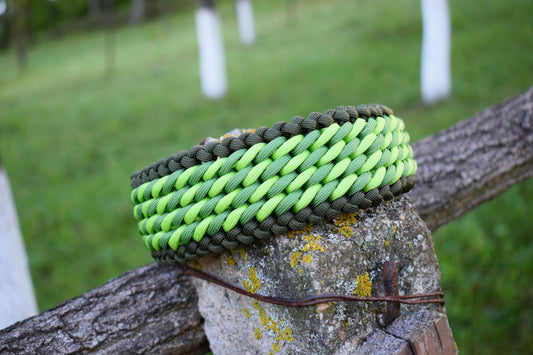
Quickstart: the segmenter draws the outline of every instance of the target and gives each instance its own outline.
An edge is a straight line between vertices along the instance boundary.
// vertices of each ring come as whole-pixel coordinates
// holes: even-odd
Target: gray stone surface
[[[334,220],[309,226],[304,231],[291,233],[242,249],[201,259],[198,266],[204,271],[249,291],[264,295],[291,298],[330,293],[365,296],[383,296],[382,269],[385,261],[394,261],[399,269],[399,286],[400,294],[440,291],[440,272],[429,230],[414,210],[408,197],[402,197],[370,210],[351,215],[344,215]],[[295,354],[310,353],[317,354],[346,353],[347,347],[354,349],[380,328],[376,316],[384,311],[386,304],[364,303],[329,303],[303,308],[291,308],[263,303],[207,282],[195,278],[194,282],[199,296],[199,310],[205,321],[205,330],[214,354],[261,354],[278,353]],[[422,308],[429,308],[440,311],[437,305],[402,306],[402,312]]]

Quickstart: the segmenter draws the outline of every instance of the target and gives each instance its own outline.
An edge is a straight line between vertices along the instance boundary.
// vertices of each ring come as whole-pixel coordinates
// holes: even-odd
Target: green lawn
[[[258,44],[246,49],[239,42],[232,2],[225,2],[219,8],[223,21],[230,90],[226,98],[215,103],[204,99],[200,93],[194,18],[190,12],[138,27],[119,30],[116,34],[116,65],[113,75],[105,74],[104,35],[100,32],[77,34],[57,41],[43,41],[30,49],[27,72],[19,74],[12,53],[0,53],[0,154],[11,179],[40,309],[44,310],[151,260],[137,232],[129,199],[129,173],[161,157],[198,143],[203,136],[218,136],[235,127],[256,127],[341,105],[378,102],[391,106],[405,121],[414,141],[451,125],[484,108],[527,89],[533,82],[533,3],[525,0],[450,1],[453,25],[453,98],[430,109],[420,104],[419,79],[421,28],[419,0],[357,2],[334,0],[296,1],[289,13],[294,16],[288,21],[286,1],[254,1]],[[463,352],[488,354],[532,352],[533,303],[533,183],[530,179],[434,233],[451,325],[459,347]]]

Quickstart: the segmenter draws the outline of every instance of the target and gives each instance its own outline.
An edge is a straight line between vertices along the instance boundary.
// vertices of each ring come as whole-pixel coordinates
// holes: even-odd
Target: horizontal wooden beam
[[[197,297],[189,278],[176,268],[159,266],[153,263],[127,273],[39,315],[17,323],[0,331],[0,354],[85,352],[138,353],[145,352],[187,354],[204,353],[208,346],[202,326],[203,321],[197,310]],[[428,137],[414,144],[415,157],[419,165],[416,187],[410,194],[417,211],[432,230],[464,214],[485,201],[498,195],[511,186],[533,175],[533,87],[524,93],[491,107],[452,127]]]

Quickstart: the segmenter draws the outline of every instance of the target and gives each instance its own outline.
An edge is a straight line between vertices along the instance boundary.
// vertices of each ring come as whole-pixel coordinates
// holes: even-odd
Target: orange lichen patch
[[[339,334],[339,338],[343,341],[345,340],[346,335],[345,331],[341,330],[338,334]]]
[[[369,276],[368,272],[366,273],[361,275],[357,275],[356,286],[353,292],[356,296],[363,297],[368,297],[371,295],[372,287],[372,283]]]
[[[260,328],[256,327],[254,331],[254,337],[259,340],[262,338],[262,332]]]
[[[305,263],[311,263],[312,259],[312,255],[311,254],[307,254],[309,255],[304,255],[306,256],[302,257],[302,261]]]
[[[248,270],[248,274],[249,280],[245,280],[242,282],[247,291],[253,294],[254,294],[260,289],[262,285],[261,282],[257,276],[255,267],[253,267]]]
[[[294,251],[291,255],[290,262],[290,266],[293,268],[297,265],[299,260],[302,256],[302,253],[298,251]]]
[[[318,313],[322,313],[328,308],[331,306],[331,303],[321,303],[317,305],[316,309]]]
[[[226,260],[226,261],[229,266],[233,266],[236,262],[235,258],[232,256],[228,256]]]

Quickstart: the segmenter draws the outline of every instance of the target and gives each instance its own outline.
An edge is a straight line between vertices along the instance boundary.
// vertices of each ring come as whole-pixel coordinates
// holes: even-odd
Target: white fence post
[[[450,47],[451,37],[450,20],[449,9],[447,0],[421,0],[421,6],[423,21],[422,49],[421,54],[421,91],[422,99],[425,104],[431,104],[449,97],[451,93]]]
[[[211,0],[200,0],[195,14],[199,54],[200,79],[202,91],[207,98],[214,99],[222,98],[227,93],[227,82],[225,58],[223,39],[219,17],[215,11],[213,1]]]
[[[255,41],[255,28],[253,10],[252,4],[250,0],[236,0],[235,7],[236,5],[236,14],[239,30],[240,39],[242,43],[246,46],[252,45]]]
[[[37,314],[38,310],[28,265],[27,255],[24,246],[18,220],[14,202],[7,174],[0,163],[0,242],[2,246],[0,249],[0,330],[16,322]]]

